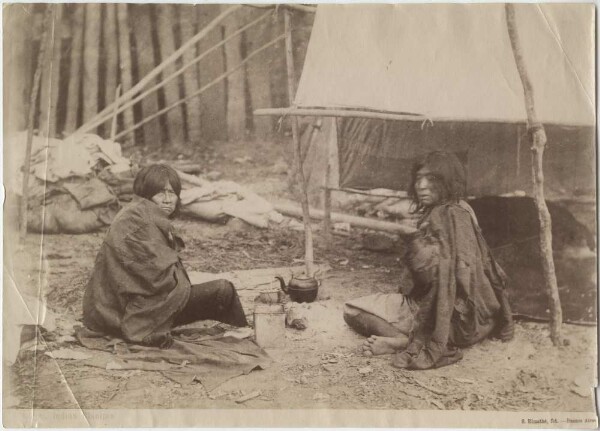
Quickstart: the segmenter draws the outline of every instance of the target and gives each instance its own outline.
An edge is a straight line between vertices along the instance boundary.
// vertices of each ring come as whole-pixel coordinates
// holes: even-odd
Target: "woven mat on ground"
[[[246,374],[256,369],[266,369],[272,361],[265,351],[249,340],[227,336],[221,328],[191,328],[174,332],[174,344],[169,350],[130,344],[119,338],[110,337],[79,327],[76,331],[76,338],[84,347],[114,353],[110,355],[97,355],[80,363],[105,369],[159,371],[168,378],[182,384],[190,384],[198,380],[209,392],[231,378]]]

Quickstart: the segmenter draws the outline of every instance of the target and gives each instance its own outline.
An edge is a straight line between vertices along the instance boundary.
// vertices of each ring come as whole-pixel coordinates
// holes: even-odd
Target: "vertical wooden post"
[[[305,255],[306,273],[308,277],[314,276],[314,261],[313,240],[309,209],[307,186],[301,161],[301,146],[299,136],[298,116],[291,116],[292,126],[292,136],[295,153],[296,164],[295,169],[301,185],[301,190],[300,195],[303,217],[305,240]],[[293,107],[295,94],[295,86],[296,80],[294,66],[293,45],[291,27],[291,13],[287,8],[284,13],[285,27],[286,64],[287,68],[288,92],[288,97],[289,105]]]
[[[227,131],[228,139],[233,140],[240,140],[244,138],[246,127],[246,99],[244,69],[241,68],[227,77]],[[226,69],[230,70],[237,66],[242,60],[241,39],[241,34],[225,44]],[[224,36],[226,37],[238,29],[240,21],[239,19],[240,13],[230,17],[224,26],[225,30]]]
[[[327,151],[326,149],[327,160],[324,189],[324,200],[323,204],[324,210],[324,215],[322,228],[325,239],[330,239],[331,235],[331,186],[332,164],[331,157],[332,159],[332,146],[336,144],[329,135],[327,138]],[[319,119],[320,124],[323,122]],[[331,121],[335,121],[334,117]]]
[[[108,3],[103,5],[105,9],[104,26],[104,52],[106,61],[105,65],[105,78],[104,107],[110,104],[115,100],[113,99],[117,87],[118,75],[118,42],[116,14],[116,4]],[[112,121],[106,121],[104,130],[110,132],[112,125]]]
[[[132,86],[132,74],[131,51],[130,30],[128,16],[128,5],[125,3],[120,3],[116,5],[117,9],[118,33],[119,55],[120,80],[123,92],[130,90]],[[123,113],[123,125],[125,130],[130,129],[134,124],[133,108],[128,108]],[[134,134],[130,134],[125,139],[135,145]]]
[[[62,20],[64,5],[58,2],[55,6],[54,24],[53,27],[53,40],[51,57],[50,98],[48,118],[48,137],[55,137],[57,129],[57,114],[59,94],[59,89],[60,69],[62,53]]]
[[[267,107],[272,106],[272,102],[270,82],[270,73],[272,66],[272,61],[273,55],[269,52],[265,51],[248,63],[247,67],[249,91],[250,95],[252,109]],[[273,20],[266,19],[247,31],[247,53],[262,46],[270,41],[273,33],[272,29],[274,24]],[[263,139],[269,136],[273,131],[273,117],[269,116],[258,116],[253,118],[254,126],[254,132],[256,136]],[[253,19],[264,12],[260,10],[256,12],[252,15]]]
[[[143,77],[149,74],[155,67],[155,61],[152,37],[153,26],[150,14],[150,7],[153,5],[145,4],[132,5],[131,15],[133,27],[133,32],[136,44],[136,50],[138,69],[138,76]],[[162,143],[162,134],[160,121],[158,118],[146,123],[143,127],[144,145],[146,146],[159,147]],[[141,102],[143,112],[142,117],[147,117],[157,112],[159,108],[158,93],[153,93],[145,97]],[[156,84],[156,79],[152,79],[152,84]]]
[[[20,227],[19,232],[20,242],[24,243],[26,237],[27,227],[27,210],[29,191],[29,178],[30,174],[33,132],[38,92],[39,91],[42,69],[50,41],[48,35],[52,19],[52,9],[54,5],[48,4],[46,10],[44,19],[43,30],[40,41],[40,47],[30,95],[27,136],[23,172],[23,180],[20,207]]]
[[[160,50],[160,59],[166,59],[176,50],[173,28],[173,15],[175,5],[165,4],[155,4],[158,20],[158,30]],[[170,145],[177,144],[183,144],[185,140],[183,110],[183,104],[167,112],[166,116],[167,134]],[[167,107],[180,100],[179,87],[179,78],[171,81],[164,86],[165,102]],[[173,63],[160,74],[163,78],[176,72],[176,63]]]
[[[98,110],[98,87],[99,45],[101,18],[101,4],[88,3],[85,5],[86,11],[84,37],[84,51],[83,56],[84,60],[83,87],[83,121],[85,122],[94,116]]]
[[[40,115],[39,116],[39,133],[43,136],[49,137],[50,128],[51,104],[51,91],[53,80],[53,71],[56,69],[53,63],[54,48],[56,41],[55,31],[56,25],[57,5],[50,6],[51,14],[51,22],[46,34],[48,41],[47,49],[43,61],[42,75],[40,79],[41,91],[39,102]]]
[[[203,136],[205,140],[225,140],[227,137],[227,128],[222,126],[226,123],[226,99],[225,80],[206,92],[203,97],[199,97],[201,109],[201,120]],[[209,55],[198,65],[199,69],[199,87],[206,85],[219,76],[225,71],[225,60],[224,49],[219,49]],[[205,5],[196,8],[197,18],[199,30],[207,26],[219,13],[219,5]],[[199,43],[199,51],[204,52],[209,48],[222,40],[223,27],[220,26],[213,30],[204,38]]]
[[[83,49],[83,34],[85,14],[85,4],[75,4],[71,6],[74,8],[72,19],[71,27],[72,31],[68,90],[67,99],[67,108],[65,126],[65,133],[70,134],[77,128],[81,82],[82,53]]]
[[[3,22],[4,26],[3,36],[3,98],[4,138],[11,132],[26,130],[27,126],[28,112],[31,84],[31,70],[33,66],[32,49],[33,51],[31,32],[24,30],[32,28],[33,16],[33,5],[28,6],[14,3],[4,6]],[[5,147],[5,151],[19,151],[20,149],[9,149]]]
[[[531,137],[533,189],[534,199],[537,208],[540,225],[540,244],[543,273],[550,304],[551,315],[550,322],[550,333],[553,343],[557,346],[561,344],[562,312],[556,277],[552,251],[551,217],[546,205],[544,191],[543,155],[547,139],[543,125],[538,121],[534,101],[534,94],[533,87],[528,75],[522,52],[518,30],[515,17],[515,9],[513,4],[507,3],[505,7],[507,27],[515,61],[523,87],[529,132]]]
[[[194,146],[199,144],[202,138],[201,109],[200,98],[196,97],[189,100],[186,105],[186,114],[187,138],[190,144]],[[195,33],[196,9],[200,7],[208,7],[205,5],[197,6],[186,4],[181,4],[176,6],[179,13],[178,19],[180,23],[182,43],[192,38]],[[189,67],[183,75],[184,95],[191,94],[198,90],[199,80],[196,67]],[[198,46],[196,45],[184,51],[183,58],[183,63],[188,64],[194,59]]]

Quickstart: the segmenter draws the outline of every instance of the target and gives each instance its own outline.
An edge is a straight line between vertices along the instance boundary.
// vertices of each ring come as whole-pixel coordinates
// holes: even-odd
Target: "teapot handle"
[[[287,287],[283,278],[284,277],[279,276],[275,276],[275,279],[279,280],[281,289],[284,293],[288,293]]]

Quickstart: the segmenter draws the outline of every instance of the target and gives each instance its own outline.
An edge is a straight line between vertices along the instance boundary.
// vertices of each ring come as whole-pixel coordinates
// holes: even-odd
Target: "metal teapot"
[[[305,302],[309,303],[314,301],[317,297],[318,289],[322,282],[314,277],[301,277],[293,276],[287,286],[282,276],[276,276],[275,278],[279,280],[280,284],[282,290],[289,295],[292,301],[301,303]]]

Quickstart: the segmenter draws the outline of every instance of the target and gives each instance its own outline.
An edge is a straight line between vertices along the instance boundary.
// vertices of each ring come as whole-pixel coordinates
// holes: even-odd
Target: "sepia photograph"
[[[279,4],[3,3],[3,75],[3,425],[10,428],[61,427],[362,427],[597,428],[597,287],[596,12],[594,3]]]

